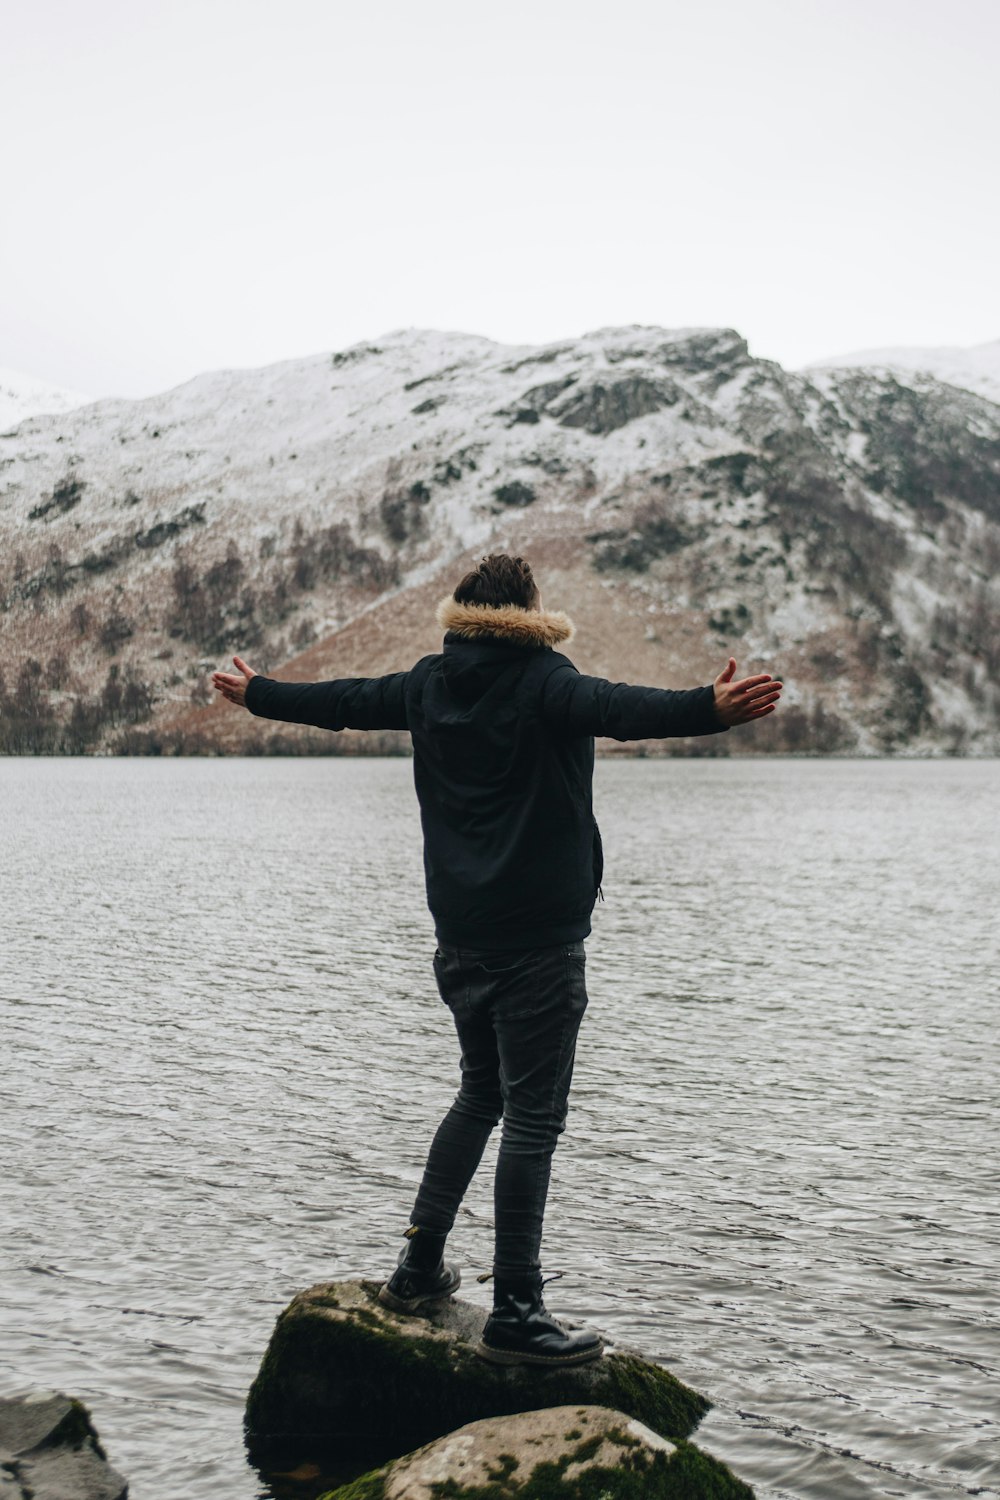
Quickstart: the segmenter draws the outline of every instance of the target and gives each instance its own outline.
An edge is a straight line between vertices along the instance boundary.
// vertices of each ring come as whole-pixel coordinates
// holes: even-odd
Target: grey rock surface
[[[616,1469],[629,1457],[637,1469],[648,1468],[657,1452],[671,1457],[677,1446],[634,1419],[607,1408],[592,1406],[566,1406],[478,1421],[468,1425],[395,1462],[386,1480],[386,1500],[434,1500],[434,1487],[448,1480],[469,1487],[486,1486],[500,1472],[509,1472],[511,1483],[522,1489],[530,1486],[532,1471],[541,1463],[562,1467],[564,1480],[571,1482],[588,1469]],[[526,1455],[512,1467],[510,1459],[519,1454]]]
[[[0,1500],[125,1500],[128,1490],[127,1482],[108,1462],[86,1407],[79,1401],[60,1393],[44,1391],[21,1396],[0,1398]]]
[[[622,1411],[669,1439],[685,1438],[710,1407],[706,1399],[636,1351],[612,1350],[590,1364],[550,1368],[497,1366],[481,1360],[475,1352],[485,1319],[483,1309],[455,1298],[429,1305],[422,1316],[396,1314],[377,1301],[378,1283],[363,1281],[323,1283],[299,1294],[279,1318],[247,1403],[247,1427],[252,1456],[265,1468],[276,1450],[295,1460],[324,1448],[339,1460],[356,1453],[368,1469],[398,1457],[471,1422],[490,1417],[573,1404],[602,1406]]]
[[[444,1492],[458,1500],[489,1494],[526,1500],[570,1500],[598,1494],[605,1500],[695,1500],[702,1495],[717,1500],[752,1500],[752,1491],[717,1462],[687,1443],[672,1443],[626,1413],[595,1405],[568,1405],[477,1421],[463,1427],[350,1484],[328,1493],[322,1500],[435,1500]]]

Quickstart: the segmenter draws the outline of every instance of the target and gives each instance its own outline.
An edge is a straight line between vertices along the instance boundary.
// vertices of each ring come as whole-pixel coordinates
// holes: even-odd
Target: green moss
[[[538,1500],[576,1500],[586,1494],[606,1500],[617,1500],[618,1490],[609,1488],[609,1480],[616,1478],[616,1471],[603,1468],[595,1468],[568,1481],[564,1477],[565,1470],[572,1460],[570,1455],[564,1455],[560,1460],[543,1462],[535,1467],[522,1485],[489,1483],[481,1486],[470,1486],[451,1479],[433,1483],[430,1487],[434,1500],[510,1500],[519,1495]],[[596,1481],[596,1487],[590,1486],[591,1477]],[[647,1490],[638,1493],[653,1494]],[[643,1480],[650,1476],[644,1472]]]
[[[492,1481],[501,1482],[509,1477],[519,1466],[519,1461],[517,1457],[511,1454],[501,1454],[498,1458],[498,1467],[489,1471],[489,1477]]]
[[[622,1447],[638,1447],[642,1446],[641,1440],[637,1437],[624,1431],[622,1428],[612,1428],[607,1431],[606,1436],[609,1440]]]
[[[319,1497],[318,1500],[384,1500],[387,1471],[383,1468],[364,1475],[333,1491],[329,1491]]]
[[[680,1443],[674,1456],[662,1453],[629,1455],[629,1460],[616,1468],[594,1467],[567,1480],[564,1472],[573,1463],[580,1461],[579,1452],[564,1455],[560,1460],[540,1463],[522,1481],[493,1481],[481,1486],[469,1486],[450,1479],[430,1485],[435,1500],[544,1500],[755,1500],[751,1489],[733,1476],[724,1466],[688,1443]],[[339,1491],[330,1500],[356,1500]]]
[[[603,1439],[602,1434],[597,1434],[583,1441],[571,1454],[566,1457],[566,1463],[573,1462],[583,1462],[594,1456],[601,1446]]]
[[[685,1500],[689,1497],[695,1497],[699,1500],[754,1500],[754,1491],[736,1476],[720,1461],[686,1441],[679,1441],[671,1464],[673,1488],[664,1491],[664,1500]]]
[[[693,1430],[710,1408],[711,1403],[701,1395],[683,1385],[666,1371],[633,1356],[613,1355],[605,1359],[606,1379],[590,1394],[590,1403],[609,1406],[636,1418],[663,1436],[673,1439],[685,1437]]]
[[[384,1322],[373,1310],[361,1307],[353,1309],[351,1315],[354,1319],[361,1322],[369,1327],[380,1331],[384,1330],[385,1326]]]

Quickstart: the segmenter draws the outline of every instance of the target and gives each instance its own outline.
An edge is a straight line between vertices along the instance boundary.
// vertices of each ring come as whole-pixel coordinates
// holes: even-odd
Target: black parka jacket
[[[552,648],[572,637],[572,627],[564,615],[516,608],[461,605],[448,598],[439,605],[438,619],[446,631],[442,652],[422,658],[409,672],[309,684],[279,682],[257,675],[247,684],[246,707],[258,716],[328,728],[409,730],[413,741],[415,785],[422,819],[427,897],[439,944],[474,949],[529,948],[579,940],[588,934],[603,867],[600,834],[591,809],[595,735],[623,740],[709,734],[724,728],[715,715],[713,686],[681,691],[629,685],[581,675],[569,659]]]

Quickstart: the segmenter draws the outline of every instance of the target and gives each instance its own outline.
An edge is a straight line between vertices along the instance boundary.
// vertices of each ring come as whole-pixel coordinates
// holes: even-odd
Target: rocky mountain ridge
[[[810,363],[803,367],[804,373],[835,368],[881,368],[907,375],[915,373],[928,374],[936,379],[986,397],[995,402],[1000,402],[1000,340],[993,340],[975,346],[893,347],[857,351]]]
[[[711,680],[731,651],[743,667],[779,671],[788,686],[782,711],[753,729],[687,745],[698,752],[998,753],[1000,743],[1000,405],[922,372],[829,366],[796,372],[754,357],[736,330],[621,327],[539,347],[508,347],[471,335],[404,329],[339,352],[253,370],[208,374],[145,401],[103,401],[57,416],[34,417],[0,438],[0,602],[4,649],[0,722],[7,751],[324,750],[396,748],[395,740],[272,727],[209,700],[208,673],[237,649],[261,670],[304,679],[393,671],[440,644],[432,606],[479,553],[515,549],[531,558],[548,605],[566,609],[578,625],[572,654],[581,671],[681,687]]]

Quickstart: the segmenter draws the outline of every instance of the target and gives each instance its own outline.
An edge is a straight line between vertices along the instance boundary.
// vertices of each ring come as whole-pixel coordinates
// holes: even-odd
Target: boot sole
[[[377,1295],[377,1300],[383,1305],[395,1311],[405,1313],[413,1313],[425,1304],[446,1300],[461,1286],[461,1275],[456,1273],[455,1281],[446,1288],[431,1294],[425,1294],[409,1299],[400,1298],[388,1291],[387,1284],[382,1287]]]
[[[559,1366],[583,1364],[602,1357],[604,1349],[603,1343],[571,1355],[561,1356],[547,1356],[521,1352],[503,1350],[491,1347],[481,1340],[474,1348],[474,1352],[481,1358],[496,1365],[513,1366],[524,1364],[546,1366]]]

